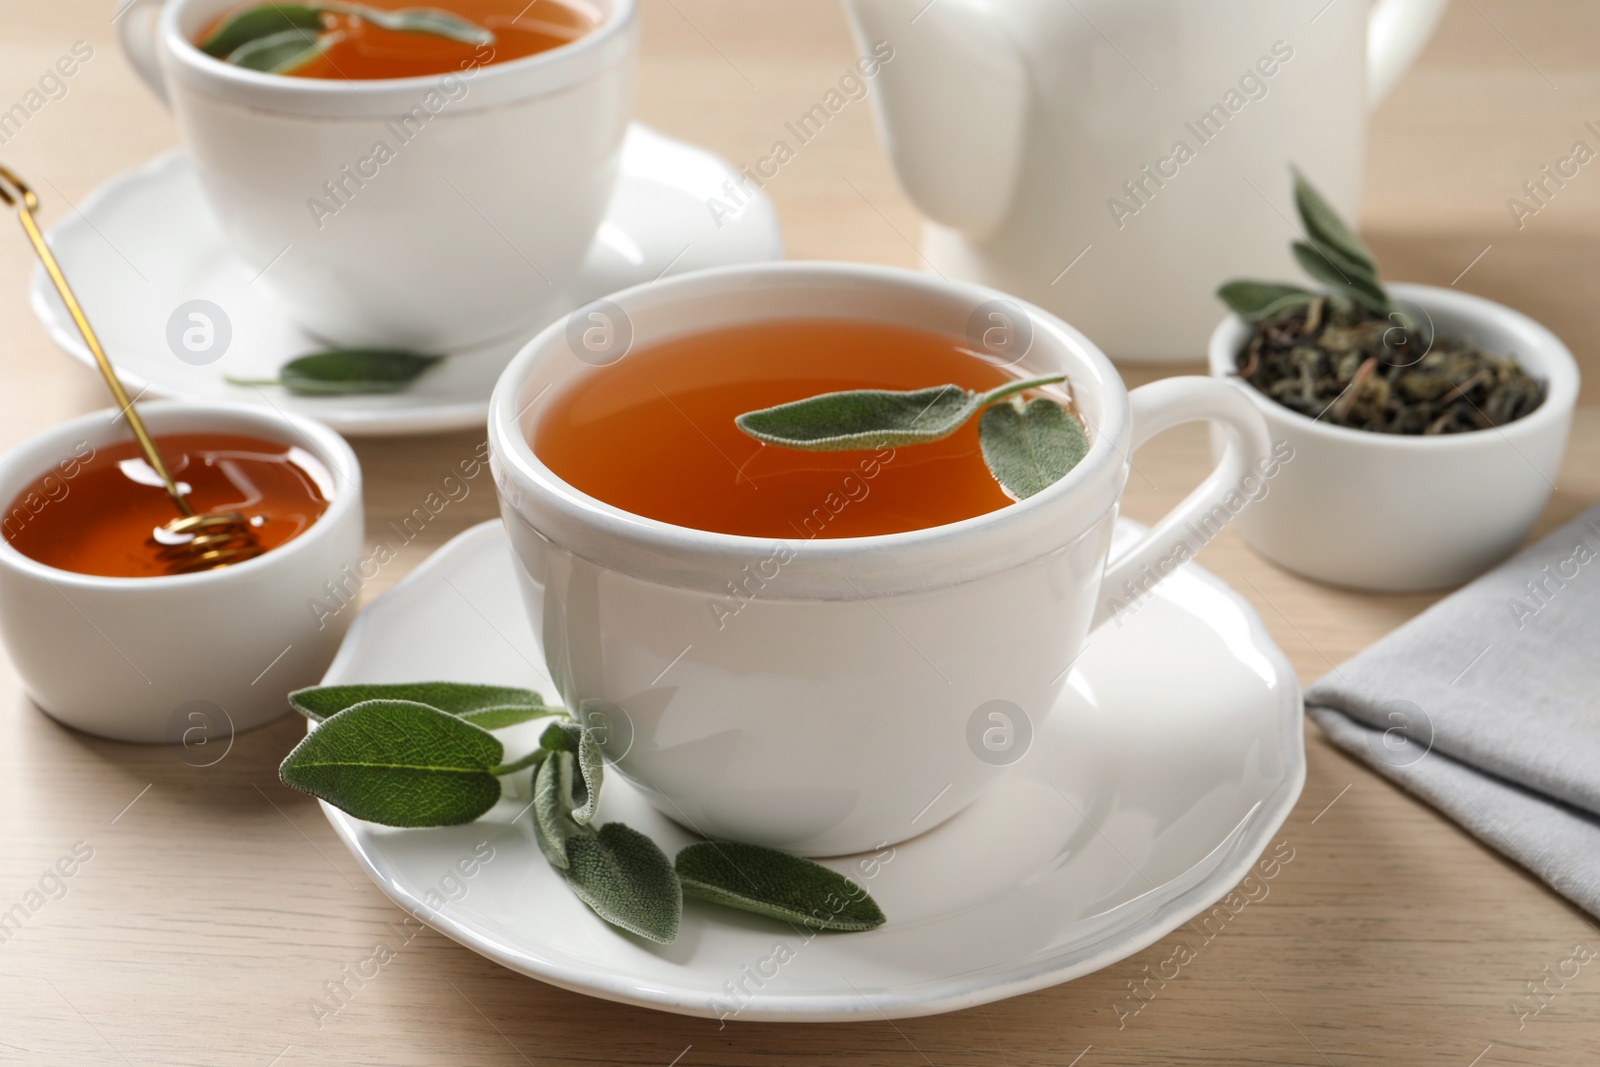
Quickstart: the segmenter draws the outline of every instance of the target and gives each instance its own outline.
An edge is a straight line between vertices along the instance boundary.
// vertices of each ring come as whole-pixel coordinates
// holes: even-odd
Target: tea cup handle
[[[1265,418],[1237,385],[1214,377],[1182,376],[1160,380],[1135,389],[1129,394],[1132,428],[1129,453],[1165,430],[1188,422],[1204,420],[1217,424],[1226,432],[1227,444],[1219,463],[1205,481],[1137,541],[1107,562],[1093,624],[1096,628],[1142,602],[1159,580],[1198,553],[1252,499],[1258,498],[1277,466]]]
[[[156,28],[165,0],[123,0],[113,20],[123,53],[135,72],[163,104],[170,108],[170,101],[164,77],[158,60]]]

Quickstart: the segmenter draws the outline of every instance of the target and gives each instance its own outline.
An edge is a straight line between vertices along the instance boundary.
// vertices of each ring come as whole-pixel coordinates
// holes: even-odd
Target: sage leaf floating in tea
[[[443,37],[466,44],[483,45],[492,43],[495,38],[490,30],[455,14],[435,8],[418,7],[387,10],[354,3],[329,2],[317,6],[324,11],[358,17],[382,28],[399,32],[423,33]]]
[[[1514,357],[1484,353],[1468,338],[1437,337],[1432,324],[1398,309],[1382,285],[1373,254],[1297,169],[1294,173],[1294,199],[1307,240],[1291,244],[1298,265],[1332,292],[1315,293],[1290,285],[1250,280],[1233,280],[1218,288],[1217,296],[1252,327],[1251,337],[1235,359],[1239,377],[1284,407],[1329,424],[1384,433],[1431,435],[1489,429],[1528,415],[1544,401],[1545,384],[1527,373]]]
[[[312,5],[270,3],[239,11],[225,18],[212,32],[197,43],[199,49],[212,57],[226,60],[242,46],[290,31],[299,31],[302,40],[309,42],[325,28],[321,8]]]
[[[228,62],[236,66],[268,73],[290,73],[317,58],[329,47],[343,37],[338,33],[324,33],[313,36],[304,30],[292,29],[251,41],[229,54]]]
[[[495,36],[490,30],[460,16],[434,8],[418,7],[387,10],[356,3],[333,2],[316,4],[289,4],[269,3],[247,8],[227,17],[196,44],[204,53],[233,65],[270,73],[289,74],[315,59],[344,36],[343,30],[332,29],[329,16],[341,15],[362,20],[391,31],[425,34],[474,45],[492,44]]]
[[[675,939],[680,925],[683,890],[669,859],[651,839],[620,822],[610,822],[593,835],[579,835],[568,839],[565,876],[574,893],[608,923],[656,942],[670,945]]]
[[[309,719],[319,722],[356,704],[381,699],[413,701],[458,716],[484,729],[495,730],[535,719],[567,714],[562,707],[547,704],[539,693],[527,689],[447,682],[419,682],[391,684],[356,684],[310,687],[291,692],[287,697],[292,708]]]
[[[980,441],[983,457],[992,475],[1009,494],[1019,500],[1033,496],[1062,478],[1080,462],[1088,451],[1089,443],[1081,424],[1059,404],[1046,398],[1037,398],[1020,407],[1014,402],[998,404],[985,411],[980,421]]]
[[[916,391],[858,390],[829,393],[739,415],[734,422],[747,435],[767,444],[806,451],[872,450],[935,441],[950,437],[980,409],[1027,390],[1065,380],[1062,374],[1009,382],[982,395],[950,384]]]
[[[305,396],[341,396],[397,393],[409,388],[420,376],[441,361],[443,357],[392,349],[341,349],[316,353],[296,358],[285,364],[275,379],[244,379],[224,376],[230,384],[250,386],[281,386],[293,394]]]
[[[440,710],[412,701],[379,699],[356,704],[327,718],[292,750],[279,769],[283,783],[324,800],[357,818],[387,826],[408,827],[443,826],[471,822],[495,806],[501,795],[499,780],[492,772],[504,757],[503,745],[486,730]]]
[[[1055,401],[1043,396],[1018,409],[1013,398],[1031,389],[1065,381],[1063,374],[1012,381],[981,394],[952,385],[912,391],[862,390],[829,393],[737,416],[735,423],[744,433],[766,444],[805,451],[867,450],[927,443],[949,438],[981,410],[980,439],[987,468],[1006,491],[1019,500],[1035,494],[1069,472],[1088,452],[1088,438],[1076,417]]]
[[[887,921],[879,906],[861,886],[837,872],[806,859],[761,846],[720,842],[699,842],[680,850],[674,864],[685,895],[715,903],[819,929],[856,932],[875,928]]]

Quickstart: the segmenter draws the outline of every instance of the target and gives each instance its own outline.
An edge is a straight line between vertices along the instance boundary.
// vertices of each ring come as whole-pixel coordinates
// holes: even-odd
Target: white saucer
[[[47,238],[122,378],[135,393],[148,386],[147,396],[255,402],[309,415],[348,435],[408,434],[481,427],[498,373],[528,337],[457,353],[402,394],[340,398],[288,396],[283,390],[232,386],[223,378],[269,379],[290,358],[328,347],[287,320],[252,284],[254,272],[233,257],[200,189],[190,156],[178,149],[108,181],[50,230]],[[718,224],[707,205],[710,198],[726,198],[723,183],[740,177],[725,161],[705,151],[634,123],[625,139],[616,193],[574,289],[573,306],[671,272],[782,258],[783,248],[774,208],[760,193]],[[232,340],[221,360],[200,367],[179,360],[167,344],[168,319],[180,305],[200,298],[221,307],[231,322]],[[91,357],[42,269],[33,278],[30,303],[59,346],[88,365]]]
[[[509,796],[475,825],[404,831],[359,822],[324,804],[335,830],[381,889],[400,906],[455,940],[513,970],[598,997],[697,1016],[820,1021],[916,1016],[970,1007],[1067,981],[1141,950],[1217,901],[1248,872],[1301,793],[1306,768],[1299,687],[1289,665],[1249,606],[1217,579],[1190,565],[1176,573],[1119,629],[1113,624],[1095,637],[1071,674],[1067,694],[1012,771],[971,807],[940,827],[897,848],[870,878],[852,859],[827,862],[863,881],[888,916],[888,924],[868,933],[807,935],[785,924],[689,901],[677,942],[662,947],[614,930],[588,911],[540,855],[523,799]],[[490,521],[456,538],[358,617],[326,679],[327,684],[439,679],[528,686],[554,694],[524,614],[502,525]],[[618,774],[606,779],[598,822],[621,820],[649,835],[670,855],[693,838],[653,810]],[[540,723],[499,732],[511,755],[536,745]],[[487,840],[495,858],[463,880],[454,867]],[[726,983],[742,982],[752,996],[734,996]],[[794,958],[774,963],[780,942]]]

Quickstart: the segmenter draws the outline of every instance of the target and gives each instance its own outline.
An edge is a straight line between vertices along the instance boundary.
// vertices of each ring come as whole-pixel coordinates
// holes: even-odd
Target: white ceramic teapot
[[[928,218],[923,251],[938,272],[1009,291],[1063,316],[1117,359],[1172,361],[1203,359],[1207,334],[1225,311],[1213,294],[1218,284],[1234,276],[1299,278],[1287,248],[1294,230],[1288,165],[1296,163],[1340,210],[1353,218],[1363,169],[1367,111],[1400,77],[1436,25],[1448,0],[1255,0],[844,0],[860,44],[888,43],[894,51],[875,80],[874,107],[887,152],[908,194]]]

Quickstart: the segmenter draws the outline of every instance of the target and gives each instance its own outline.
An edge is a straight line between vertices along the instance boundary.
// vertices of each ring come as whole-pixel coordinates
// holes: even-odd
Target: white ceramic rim
[[[215,3],[217,15],[236,5],[213,0],[166,0],[157,23],[158,50],[169,75],[215,97],[254,108],[319,117],[379,117],[407,111],[446,77],[470,78],[479,98],[450,107],[450,112],[464,112],[558,92],[587,77],[628,50],[638,21],[637,0],[585,0],[602,11],[597,28],[573,41],[532,55],[476,67],[469,76],[460,71],[404,78],[339,80],[289,77],[235,67],[200,51],[189,38],[202,27],[191,23],[190,11],[196,4]]]
[[[880,571],[892,553],[897,566],[931,566],[931,557],[972,546],[975,541],[1038,542],[1020,558],[1014,553],[980,572],[1001,570],[1069,545],[1103,517],[1106,507],[1075,507],[1072,498],[1095,480],[1110,479],[1117,489],[1108,505],[1114,507],[1127,476],[1131,418],[1126,388],[1109,359],[1086,336],[1045,310],[997,290],[894,267],[830,261],[781,261],[713,268],[649,282],[613,294],[607,299],[626,310],[716,299],[737,299],[740,289],[803,289],[826,285],[895,289],[969,310],[996,299],[1024,309],[1031,317],[1034,334],[1030,357],[1047,337],[1069,363],[1067,384],[1090,433],[1090,451],[1065,477],[1036,495],[988,513],[949,524],[900,533],[850,538],[817,538],[804,541],[804,566],[835,570],[856,563],[865,575]],[[514,357],[500,377],[490,401],[489,434],[492,452],[507,468],[504,474],[561,521],[598,534],[585,546],[564,545],[616,570],[631,568],[604,557],[602,540],[654,556],[715,568],[718,588],[729,560],[743,561],[770,552],[774,539],[692,529],[633,514],[584,493],[564,481],[540,461],[521,429],[524,383],[543,362],[573,358],[566,341],[568,315],[542,330]],[[945,587],[980,576],[970,567],[918,585],[923,589]],[[819,594],[796,591],[772,599],[811,599]],[[635,336],[634,347],[648,346],[655,338]],[[1016,367],[1038,371],[1026,355]],[[1121,463],[1120,473],[1107,469]]]
[[[1281,712],[1286,722],[1280,748],[1287,774],[1270,797],[1260,802],[1196,867],[1226,848],[1233,854],[1188,886],[1183,874],[1118,907],[1131,909],[1142,901],[1148,905],[1132,923],[1100,936],[1094,952],[1066,965],[1046,958],[1015,969],[1009,976],[984,975],[937,983],[948,988],[932,996],[915,989],[866,1001],[854,990],[829,997],[766,995],[740,1015],[740,1022],[833,1022],[925,1016],[960,1010],[1047,988],[1094,972],[1143,950],[1215,904],[1246,876],[1297,803],[1307,776],[1301,691],[1295,671],[1252,605],[1224,582],[1193,563],[1183,571],[1218,590],[1237,606],[1248,625],[1252,645],[1271,663],[1282,694]],[[508,951],[487,941],[468,924],[422,905],[401,886],[393,871],[379,865],[358,840],[364,824],[319,800],[324,817],[370,879],[393,902],[458,943],[507,968],[570,991],[637,1006],[706,1018],[718,1017],[702,992],[640,984],[623,976],[598,978],[590,971],[529,953]],[[357,616],[321,684],[339,684],[362,643],[371,616],[400,598],[479,540],[504,535],[499,522],[492,520],[458,534],[395,585],[381,594]],[[1174,898],[1152,901],[1165,887],[1176,887]]]
[[[1527,416],[1493,428],[1512,441],[1544,434],[1552,424],[1569,418],[1576,402],[1580,384],[1579,369],[1568,347],[1546,327],[1523,313],[1482,297],[1448,288],[1398,282],[1387,287],[1392,294],[1427,309],[1440,309],[1459,319],[1489,321],[1527,338],[1527,344],[1511,355],[1547,383],[1546,397],[1539,407]],[[1283,419],[1299,432],[1331,441],[1399,451],[1460,448],[1472,446],[1483,432],[1427,435],[1381,433],[1328,424],[1287,407],[1237,378],[1236,357],[1252,329],[1238,315],[1229,315],[1212,332],[1207,355],[1212,375],[1236,381],[1269,418]]]
[[[241,403],[167,400],[141,403],[138,408],[153,436],[184,432],[183,423],[193,415],[238,424],[239,431],[305,447],[330,468],[338,486],[327,510],[303,533],[262,555],[221,569],[187,574],[134,578],[84,574],[48,566],[17,551],[6,538],[0,537],[0,566],[71,589],[86,590],[162,591],[243,580],[263,569],[289,564],[346,523],[351,512],[362,508],[362,482],[359,461],[348,443],[337,433],[312,419]],[[114,408],[107,408],[61,423],[31,437],[0,454],[0,485],[20,476],[19,488],[48,471],[51,460],[40,468],[39,458],[66,455],[74,442],[91,437],[103,437],[121,423]],[[36,473],[18,475],[23,464]],[[0,502],[9,511],[11,497]],[[131,440],[131,430],[122,433]]]

